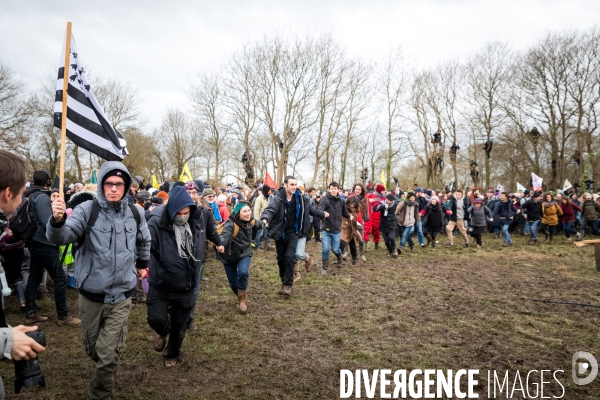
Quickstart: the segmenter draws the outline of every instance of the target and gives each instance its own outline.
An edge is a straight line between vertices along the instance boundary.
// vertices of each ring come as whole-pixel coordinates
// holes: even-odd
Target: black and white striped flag
[[[111,126],[102,108],[98,103],[92,92],[79,56],[73,35],[71,35],[69,68],[68,75],[67,123],[66,130],[67,137],[77,145],[109,161],[120,161],[128,154],[123,136]],[[60,67],[58,73],[54,112],[54,127],[62,128],[62,109],[63,87],[64,67]],[[61,57],[61,65],[65,61],[65,44]]]

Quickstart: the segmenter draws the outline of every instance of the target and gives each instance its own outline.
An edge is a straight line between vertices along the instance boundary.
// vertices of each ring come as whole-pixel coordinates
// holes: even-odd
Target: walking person
[[[580,212],[583,210],[577,204],[573,203],[569,197],[566,196],[561,199],[559,205],[562,211],[561,221],[564,233],[568,242],[572,241],[571,234],[577,235],[577,230],[573,229],[573,225],[576,219],[576,212]]]
[[[467,209],[467,215],[471,215],[470,226],[472,229],[472,237],[474,237],[476,241],[477,249],[479,249],[482,245],[482,235],[487,225],[487,221],[488,219],[493,222],[492,212],[487,206],[483,205],[483,200],[479,198],[474,198],[474,205]]]
[[[115,373],[119,359],[125,348],[128,319],[131,307],[131,297],[136,288],[138,280],[144,277],[149,264],[151,239],[145,219],[137,206],[129,205],[125,196],[131,183],[131,177],[125,166],[121,162],[110,161],[102,164],[98,177],[97,201],[88,201],[74,208],[69,219],[65,219],[65,203],[60,197],[52,205],[53,216],[47,224],[47,239],[56,246],[83,240],[83,244],[75,254],[75,277],[79,285],[79,307],[85,351],[97,365],[87,393],[89,399],[107,399],[111,397],[114,385]],[[94,209],[97,213],[95,221],[89,221]],[[133,213],[138,212],[137,218]]]
[[[31,240],[26,243],[30,253],[30,272],[25,291],[26,305],[26,324],[32,324],[47,321],[48,317],[37,312],[37,307],[35,302],[39,285],[42,281],[45,270],[52,277],[54,289],[54,300],[58,317],[58,325],[80,325],[80,320],[71,316],[67,307],[66,296],[67,277],[59,257],[59,247],[46,237],[46,226],[53,213],[49,190],[52,183],[52,178],[46,170],[38,170],[33,173],[33,184],[25,193],[25,197],[31,200],[30,210],[32,221],[37,226],[36,231]]]
[[[469,215],[466,211],[469,207],[468,197],[464,197],[464,193],[462,190],[458,190],[448,199],[449,205],[448,209],[453,213],[448,216],[449,221],[446,227],[446,229],[449,241],[447,247],[451,247],[454,246],[453,239],[453,232],[455,227],[456,227],[465,240],[465,246],[469,247],[469,241],[465,224],[466,215]]]
[[[249,281],[249,271],[252,254],[252,233],[263,229],[263,223],[259,220],[253,218],[252,211],[249,205],[242,201],[238,201],[233,208],[231,216],[225,223],[220,234],[220,238],[222,245],[221,249],[217,248],[217,259],[223,263],[226,275],[231,289],[237,297],[237,306],[241,314],[246,314],[247,310],[247,293]]]
[[[269,202],[269,193],[271,189],[268,185],[264,184],[260,187],[260,191],[257,195],[254,201],[253,208],[253,216],[255,220],[260,220],[261,215],[267,206]],[[255,242],[255,251],[261,251],[261,243],[264,235],[265,229],[261,228],[256,231]],[[267,244],[265,241],[265,245]]]
[[[380,231],[384,239],[384,242],[388,251],[388,257],[392,257],[396,258],[398,254],[396,247],[395,237],[396,233],[396,228],[398,224],[398,218],[396,214],[396,208],[398,204],[393,193],[388,193],[383,201],[373,207],[373,211],[380,213]]]
[[[322,235],[322,274],[328,274],[330,250],[337,257],[337,266],[340,267],[342,262],[341,256],[343,251],[340,248],[342,217],[352,220],[352,218],[345,206],[345,201],[339,197],[339,185],[336,181],[329,183],[327,194],[321,199],[318,209],[324,212],[324,217]]]
[[[358,196],[351,196],[345,201],[345,205],[348,212],[352,217],[352,220],[342,217],[342,227],[340,239],[340,248],[343,254],[346,246],[348,246],[352,257],[352,265],[356,265],[359,254],[357,250],[357,241],[358,243],[358,247],[364,249],[363,241],[363,236],[359,227],[363,222],[360,210],[360,201]]]
[[[503,238],[503,246],[512,246],[512,240],[509,231],[509,227],[513,220],[516,211],[514,207],[513,202],[508,199],[506,192],[502,192],[500,195],[500,201],[497,202],[493,210],[492,216],[494,220],[499,220],[501,226]],[[493,222],[491,218],[490,221]]]
[[[193,217],[198,207],[183,187],[176,186],[171,191],[169,201],[164,207],[158,207],[152,211],[148,226],[152,240],[151,245],[150,271],[148,279],[149,289],[146,301],[148,325],[157,333],[153,342],[153,349],[161,353],[164,349],[163,358],[165,367],[173,367],[179,362],[180,352],[194,302],[194,294],[199,281],[198,276],[201,272],[200,265],[204,251],[205,237],[197,232]],[[214,224],[212,241],[219,243],[219,239],[214,236]]]
[[[305,265],[305,269],[307,273],[312,272],[312,258],[306,252],[306,242],[310,237],[312,225],[311,220],[313,218],[323,218],[325,214],[324,212],[313,207],[311,207],[311,200],[308,196],[304,195],[299,197],[299,199],[304,202],[303,209],[309,211],[303,213],[304,220],[302,224],[302,229],[298,231],[298,239],[296,249],[296,262],[294,266],[294,283],[301,279],[300,269],[298,265],[298,261],[303,261]]]
[[[425,208],[429,202],[424,193],[424,190],[419,187],[415,190],[416,198],[416,205],[418,206],[419,212]],[[425,247],[425,238],[423,230],[423,219],[419,218],[417,222],[417,234],[418,242],[421,247]]]
[[[438,233],[442,232],[444,225],[444,215],[451,215],[451,211],[446,209],[445,205],[441,204],[438,196],[432,195],[428,204],[419,212],[422,220],[424,219],[423,226],[427,231],[426,240],[427,238],[427,245],[431,244],[433,249],[436,246]]]
[[[562,215],[562,210],[559,206],[554,200],[554,196],[550,193],[545,194],[545,200],[542,204],[542,219],[541,224],[542,230],[545,236],[545,241],[549,241],[550,244],[553,243],[553,237],[556,233],[556,228],[559,223],[559,219]]]
[[[372,236],[373,234],[374,249],[377,250],[381,239],[380,236],[380,213],[372,212],[370,220],[365,226],[364,233],[365,251],[369,241],[369,237],[372,232]],[[386,190],[382,184],[376,184],[376,192],[370,192],[366,194],[369,204],[371,211],[375,205],[386,198],[382,193]]]
[[[516,213],[523,213],[523,217],[527,222],[527,228],[526,228],[529,233],[530,240],[528,244],[531,245],[537,245],[538,241],[537,236],[537,229],[541,219],[542,215],[542,193],[536,190],[530,200],[526,201]]]
[[[361,226],[358,227],[358,230],[361,236],[361,240],[358,242],[359,246],[358,252],[358,256],[362,261],[366,261],[365,252],[366,243],[364,242],[365,232],[365,227],[370,221],[372,213],[372,208],[370,204],[369,200],[366,195],[367,194],[364,185],[361,183],[355,183],[353,189],[353,191],[350,197],[355,196],[359,199],[359,209],[362,219]]]
[[[591,226],[593,233],[597,235],[599,233],[598,222],[598,213],[600,213],[600,203],[593,200],[593,196],[589,193],[584,194],[584,200],[581,204],[582,213],[582,217],[580,221],[580,230],[578,236],[578,240],[584,240],[585,234],[586,226]]]
[[[398,249],[398,253],[401,254],[404,249],[406,243],[408,242],[411,252],[414,252],[414,243],[412,239],[412,235],[420,219],[419,212],[419,207],[416,201],[416,195],[410,191],[404,200],[399,203],[396,209],[398,220],[398,224],[401,228],[401,238],[400,245]]]

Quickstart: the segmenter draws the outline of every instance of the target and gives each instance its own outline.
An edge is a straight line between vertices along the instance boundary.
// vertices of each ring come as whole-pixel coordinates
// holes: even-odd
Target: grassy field
[[[211,256],[205,273],[210,280],[202,283],[197,312],[198,331],[188,333],[183,344],[183,364],[167,371],[162,364],[162,356],[151,349],[151,331],[146,322],[146,310],[144,304],[136,305],[131,312],[127,345],[117,375],[116,399],[334,399],[340,396],[339,369],[479,369],[479,398],[487,398],[487,370],[524,374],[533,369],[565,370],[560,379],[566,390],[565,399],[600,399],[600,377],[587,386],[576,386],[571,379],[571,358],[577,350],[589,351],[600,359],[600,308],[536,302],[532,300],[561,300],[600,305],[600,273],[595,272],[593,247],[578,248],[559,237],[552,246],[543,242],[537,247],[527,246],[524,238],[516,237],[514,247],[501,248],[502,241],[486,234],[482,250],[461,247],[461,238],[455,239],[455,248],[445,249],[446,238],[441,238],[438,248],[424,248],[391,260],[383,249],[375,251],[369,246],[367,261],[352,267],[348,261],[340,268],[332,266],[330,276],[320,276],[320,263],[297,283],[290,299],[278,294],[280,286],[274,251],[255,254],[252,262],[247,316],[238,315],[222,266]],[[47,335],[47,351],[40,356],[47,388],[24,389],[17,399],[83,399],[94,365],[84,354],[79,327],[57,327],[52,298],[41,302],[41,311],[55,317],[41,326]],[[7,321],[14,325],[25,322],[13,297],[7,301]],[[13,370],[12,363],[1,363],[0,371],[11,399]],[[547,385],[544,396],[561,396],[560,386]],[[320,261],[320,246],[310,243],[306,251]],[[69,306],[76,313],[77,293],[69,289]]]

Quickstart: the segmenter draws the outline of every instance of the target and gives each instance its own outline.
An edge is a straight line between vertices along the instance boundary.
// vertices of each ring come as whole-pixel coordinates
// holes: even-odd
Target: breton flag
[[[534,173],[532,171],[532,185],[534,190],[542,189],[542,186],[543,178],[542,178],[538,176]]]
[[[66,134],[69,139],[77,145],[93,153],[106,160],[113,161],[121,161],[128,154],[123,136],[109,124],[107,117],[91,91],[76,45],[74,37],[71,34],[69,70],[68,74],[69,78],[68,89]],[[58,72],[54,112],[54,126],[62,129],[62,108],[63,88],[64,66]],[[60,64],[64,64],[66,39],[63,47]]]

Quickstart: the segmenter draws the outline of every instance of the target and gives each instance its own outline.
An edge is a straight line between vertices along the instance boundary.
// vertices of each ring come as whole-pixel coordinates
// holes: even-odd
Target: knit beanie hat
[[[525,197],[526,196],[530,194],[532,192],[528,189],[527,188],[524,192]]]
[[[376,187],[376,192],[381,194],[385,189],[385,187],[381,184],[377,184]]]
[[[156,194],[156,197],[162,198],[164,201],[168,200],[169,196],[166,192],[162,191],[160,191],[160,192]]]
[[[395,200],[395,197],[393,193],[388,193],[386,196],[387,201],[388,200],[393,201]]]
[[[477,197],[474,201],[474,203],[482,203],[482,199],[478,198]]]
[[[421,188],[419,187],[414,191],[417,193],[422,193],[425,191]]]
[[[432,196],[430,200],[432,200],[430,201],[436,200],[438,204],[440,201],[438,196]]]
[[[244,202],[237,202],[234,207],[233,210],[234,215],[237,215],[242,208],[246,206],[248,206],[248,204]]]
[[[121,177],[123,180],[127,189],[130,187],[131,183],[131,179],[128,173],[127,173],[122,170],[118,169],[114,169],[112,170],[107,172],[104,176],[102,180],[102,183],[104,183],[108,177],[115,176]]]
[[[211,195],[215,195],[215,191],[211,188],[206,188],[203,192],[203,196]]]
[[[425,191],[425,193],[427,196],[431,196],[432,194],[432,190],[429,189]]]

